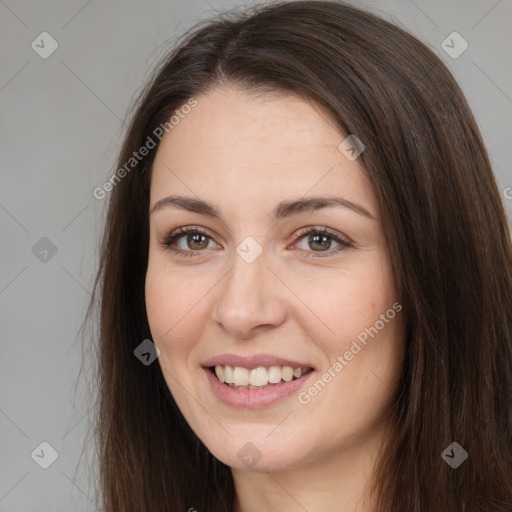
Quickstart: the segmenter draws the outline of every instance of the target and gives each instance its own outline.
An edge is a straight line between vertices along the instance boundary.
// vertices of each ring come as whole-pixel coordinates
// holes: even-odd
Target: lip
[[[220,382],[209,368],[203,368],[210,387],[217,399],[228,406],[246,408],[262,408],[270,406],[298,392],[301,387],[305,385],[316,372],[313,370],[299,378],[288,382],[281,382],[265,389],[256,390],[254,389],[237,389]],[[253,367],[267,365],[260,364]],[[237,366],[243,366],[239,363]],[[298,365],[297,367],[306,367]]]
[[[282,358],[268,354],[257,354],[250,356],[240,356],[232,354],[221,354],[210,359],[203,363],[203,367],[213,367],[217,365],[222,365],[237,366],[252,369],[259,367],[282,366],[289,366],[293,368],[311,368],[314,370],[316,369],[310,364]]]

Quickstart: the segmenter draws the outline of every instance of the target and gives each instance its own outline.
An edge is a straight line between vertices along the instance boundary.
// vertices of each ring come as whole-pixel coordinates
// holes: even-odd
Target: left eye
[[[308,256],[319,257],[325,256],[322,254],[313,254],[316,253],[328,253],[330,255],[346,248],[351,247],[351,243],[341,238],[324,228],[325,229],[310,229],[306,232],[302,232],[297,245],[306,243],[306,247],[298,247],[302,250],[309,252]],[[333,242],[338,245],[331,250],[332,242]]]

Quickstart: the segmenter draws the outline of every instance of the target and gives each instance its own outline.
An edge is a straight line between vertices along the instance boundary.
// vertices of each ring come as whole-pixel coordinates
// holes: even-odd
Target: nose
[[[234,257],[233,267],[226,277],[220,290],[213,312],[213,319],[225,332],[237,339],[248,339],[260,332],[264,332],[283,323],[286,319],[287,311],[285,300],[285,291],[281,282],[267,266],[268,262],[264,251],[254,262],[248,263],[236,253]]]

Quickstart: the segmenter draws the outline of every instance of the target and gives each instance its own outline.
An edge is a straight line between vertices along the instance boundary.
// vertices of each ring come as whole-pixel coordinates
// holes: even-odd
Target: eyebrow
[[[272,219],[274,223],[292,215],[313,211],[324,208],[339,206],[344,207],[373,220],[377,220],[368,210],[361,205],[340,197],[334,196],[326,196],[322,197],[313,197],[284,201],[278,204],[274,209],[272,213]],[[221,219],[221,213],[217,207],[203,200],[184,196],[172,195],[157,201],[151,209],[150,214],[168,207],[176,207],[184,210],[214,218]]]
[[[335,206],[342,206],[373,220],[377,220],[367,209],[360,205],[342,197],[330,196],[323,197],[312,197],[296,199],[280,202],[274,209],[272,213],[272,221],[277,222],[287,217],[301,213],[314,211],[323,208],[329,208]],[[173,195],[159,200],[154,205],[149,214],[151,214],[166,207],[173,206],[180,209],[218,219],[221,219],[221,213],[217,207],[205,201],[191,197]]]

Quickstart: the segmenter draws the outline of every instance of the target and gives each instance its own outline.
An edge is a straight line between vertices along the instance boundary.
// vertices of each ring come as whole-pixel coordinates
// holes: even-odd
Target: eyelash
[[[329,257],[345,249],[353,247],[352,243],[342,239],[335,234],[325,228],[310,227],[302,229],[297,235],[298,237],[296,243],[304,238],[308,235],[324,235],[341,245],[335,249],[326,251],[306,251],[306,256],[315,258],[320,257]],[[176,229],[168,235],[160,242],[162,246],[173,252],[182,256],[191,257],[198,256],[204,250],[186,251],[173,246],[182,236],[190,234],[200,234],[212,239],[205,231],[198,227],[194,226],[187,226]]]

